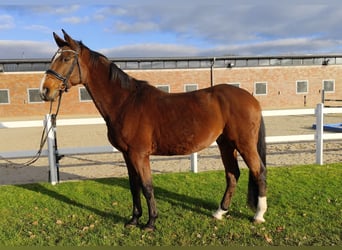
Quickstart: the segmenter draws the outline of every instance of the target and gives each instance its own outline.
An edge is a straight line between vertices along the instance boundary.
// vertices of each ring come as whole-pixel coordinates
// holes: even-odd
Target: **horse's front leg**
[[[148,222],[147,223],[144,228],[147,231],[151,231],[155,230],[155,222],[157,218],[157,212],[156,203],[154,195],[154,191],[152,182],[152,178],[150,166],[149,156],[146,156],[142,158],[138,158],[137,163],[137,168],[140,174],[141,181],[143,194],[146,200],[148,208],[149,218]]]
[[[127,227],[135,226],[139,224],[139,219],[142,215],[142,210],[140,194],[141,190],[141,184],[140,179],[138,174],[135,170],[129,158],[125,155],[124,156],[128,170],[129,178],[130,189],[132,196],[133,201],[133,205],[132,218],[124,225]]]
[[[151,231],[155,230],[155,222],[157,218],[157,211],[156,204],[154,196],[154,192],[152,183],[152,179],[151,177],[144,181],[143,182],[142,186],[143,190],[143,193],[146,199],[148,207],[149,215],[149,219],[147,223],[144,228],[147,231]]]
[[[130,173],[130,171],[128,171],[129,173],[129,179],[131,194],[132,194],[133,204],[132,218],[125,224],[125,227],[129,227],[138,225],[139,221],[139,219],[142,215],[142,210],[140,194],[141,189],[141,185],[138,174],[136,173]]]
[[[146,200],[148,208],[149,215],[149,219],[147,223],[143,228],[148,231],[153,231],[155,228],[155,223],[157,216],[157,211],[156,204],[154,196],[154,192],[152,183],[152,179],[150,167],[149,156],[140,157],[142,154],[135,154],[131,152],[129,158],[126,162],[130,162],[134,170],[133,172],[137,174],[135,180],[136,180],[133,184],[139,183],[139,196],[137,193],[133,193],[135,189],[131,189],[133,196],[133,216],[130,222],[138,222],[138,220],[141,215],[142,210],[141,207],[140,194],[140,190],[142,187],[143,194]]]

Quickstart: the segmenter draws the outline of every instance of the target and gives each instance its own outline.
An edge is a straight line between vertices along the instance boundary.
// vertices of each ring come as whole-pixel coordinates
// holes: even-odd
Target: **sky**
[[[0,59],[16,59],[51,58],[57,48],[52,35],[53,31],[62,36],[61,28],[65,30],[73,39],[80,40],[91,49],[102,53],[110,58],[149,57],[225,56],[229,55],[244,56],[260,56],[323,54],[342,54],[342,0],[286,0],[282,1],[268,0],[176,0],[169,1],[157,0],[80,0],[76,1],[54,0],[39,1],[35,0],[0,0]]]

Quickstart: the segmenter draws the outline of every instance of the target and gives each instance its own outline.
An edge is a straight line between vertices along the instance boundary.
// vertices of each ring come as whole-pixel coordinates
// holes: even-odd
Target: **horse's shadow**
[[[112,212],[108,212],[102,211],[96,208],[86,204],[82,203],[75,199],[72,199],[69,197],[56,191],[47,188],[43,185],[41,184],[26,184],[24,185],[20,185],[21,188],[42,194],[43,194],[64,203],[68,204],[68,205],[76,207],[90,211],[90,212],[102,217],[105,218],[115,221],[115,223],[120,222],[124,223],[128,219]]]
[[[154,192],[156,200],[161,200],[169,203],[173,206],[178,206],[186,210],[190,210],[199,214],[203,214],[209,215],[211,210],[217,208],[217,204],[215,204],[207,200],[193,197],[187,195],[174,192],[156,185],[154,185]],[[128,179],[122,178],[112,178],[108,179],[97,179],[94,180],[102,184],[111,185],[117,185],[124,188],[129,189]],[[207,212],[202,211],[205,209]]]
[[[164,188],[154,184],[154,193],[158,204],[158,200],[166,202],[176,207],[180,207],[185,210],[192,211],[190,212],[211,217],[213,212],[218,208],[219,201],[211,201],[206,199],[194,197],[188,195],[175,192]],[[124,188],[129,189],[129,184],[127,178],[108,178],[104,179],[96,179],[96,181],[102,184],[111,185],[117,185]],[[228,213],[235,218],[247,219],[251,220],[251,216],[237,211],[232,210]]]
[[[213,211],[217,210],[218,202],[210,201],[205,199],[194,197],[188,195],[175,192],[164,188],[159,186],[154,186],[156,201],[160,200],[168,203],[174,206],[178,206],[185,210],[191,211],[191,212],[211,217]],[[102,211],[96,208],[86,204],[82,203],[76,199],[71,198],[54,190],[48,188],[41,184],[27,184],[25,185],[20,185],[21,188],[49,196],[50,197],[72,206],[87,210],[99,216],[113,220],[116,223],[120,222],[125,223],[128,219],[119,215],[113,210],[109,212]],[[119,186],[120,187],[129,190],[129,183],[127,178],[105,178],[103,179],[95,179],[95,181],[103,185]],[[230,214],[236,218],[249,218],[249,216],[245,214],[230,211]]]

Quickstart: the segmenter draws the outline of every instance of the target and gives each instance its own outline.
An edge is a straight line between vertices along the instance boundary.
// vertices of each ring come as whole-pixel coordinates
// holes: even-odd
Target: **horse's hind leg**
[[[255,222],[264,222],[265,220],[263,216],[267,209],[266,192],[266,168],[260,157],[256,147],[251,144],[249,146],[245,144],[243,148],[241,149],[240,153],[249,168],[249,173],[248,196],[248,204],[252,209],[256,209],[256,213],[254,217]]]
[[[212,215],[217,219],[221,219],[224,214],[228,212],[228,208],[231,202],[232,197],[235,191],[236,186],[240,175],[240,171],[238,166],[237,157],[237,153],[233,145],[227,140],[221,136],[217,141],[220,151],[222,160],[225,168],[226,180],[226,189],[219,207],[217,211]]]

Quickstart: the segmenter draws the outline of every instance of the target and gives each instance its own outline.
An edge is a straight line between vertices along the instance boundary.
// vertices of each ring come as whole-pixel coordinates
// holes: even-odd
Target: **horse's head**
[[[47,70],[41,82],[40,89],[40,94],[42,99],[46,101],[53,101],[60,95],[65,92],[74,85],[82,83],[82,71],[79,56],[80,58],[81,48],[80,43],[74,40],[62,29],[64,36],[64,40],[55,33],[53,34],[55,41],[59,48],[56,53],[53,57],[51,62],[50,69]]]

